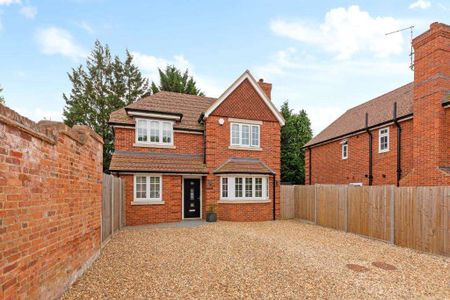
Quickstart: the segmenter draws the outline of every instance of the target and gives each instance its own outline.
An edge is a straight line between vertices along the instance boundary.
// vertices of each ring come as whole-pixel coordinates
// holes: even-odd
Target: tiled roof
[[[149,110],[150,111],[164,113],[179,113],[183,115],[181,122],[176,122],[174,128],[185,129],[203,129],[203,125],[198,123],[198,120],[202,112],[205,112],[209,106],[216,100],[212,98],[192,95],[162,91],[143,98],[125,107],[128,109]],[[124,108],[123,108],[111,113],[109,123],[134,124],[134,119],[128,116]]]
[[[215,170],[214,171],[215,174],[223,174],[240,173],[263,174],[274,174],[276,173],[272,170],[265,164],[261,161],[257,159],[249,158],[230,158],[224,163]]]
[[[394,102],[397,102],[397,117],[403,117],[413,113],[413,83],[409,83],[399,88],[348,110],[331,124],[307,143],[305,146],[310,146],[316,144],[366,128],[365,127],[365,114],[368,113],[369,122],[369,126],[375,125],[392,120],[393,118],[393,106]]]
[[[128,151],[115,151],[112,156],[110,167],[110,171],[123,171],[150,172],[173,173],[208,173],[207,169],[203,161],[203,155],[186,154],[164,153],[152,153]]]

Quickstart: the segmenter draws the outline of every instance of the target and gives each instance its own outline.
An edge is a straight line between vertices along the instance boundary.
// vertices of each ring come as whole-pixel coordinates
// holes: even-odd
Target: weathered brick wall
[[[206,160],[209,173],[206,181],[207,196],[205,205],[218,202],[220,198],[220,178],[214,175],[213,171],[231,157],[256,158],[262,161],[276,173],[276,194],[275,198],[276,208],[276,216],[279,217],[280,173],[280,125],[271,112],[247,80],[245,80],[206,120]],[[221,220],[244,221],[252,221],[271,220],[273,217],[273,200],[272,175],[269,178],[269,197],[271,202],[255,204],[248,203],[238,204],[219,204],[218,209],[218,216]],[[229,149],[230,143],[230,123],[227,117],[263,121],[260,130],[260,144],[263,151],[236,150]],[[219,125],[218,121],[222,117],[225,121],[224,125]]]
[[[124,180],[125,188],[125,195],[124,199],[125,203],[125,207],[126,225],[130,226],[147,224],[162,223],[181,221],[182,217],[182,176],[178,175],[162,175],[162,187],[163,193],[162,198],[165,204],[155,204],[133,205],[132,203],[134,199],[134,175],[119,175]]]
[[[134,146],[135,142],[135,128],[115,128],[115,150],[148,152],[169,153],[201,154],[203,154],[203,134],[174,132],[174,144],[175,148],[138,147]]]
[[[320,146],[312,148],[312,184],[346,184],[350,183],[361,182],[365,185],[368,185],[369,165],[369,152],[368,139],[369,137],[367,133],[362,133],[348,138],[348,159],[342,160],[341,140],[336,141]],[[389,151],[384,153],[378,153],[378,128],[371,131],[373,137],[372,146],[372,161],[373,185],[396,184],[397,179],[397,129],[395,125],[389,125],[390,139],[390,144]],[[400,123],[402,128],[401,141],[401,158],[402,178],[412,170],[412,121],[408,120]],[[305,151],[305,166],[306,170],[305,179],[305,183],[309,184],[309,150]]]
[[[102,157],[102,139],[83,125],[70,128],[60,123],[50,122],[34,123],[0,104],[0,270],[0,299],[50,299],[58,297],[97,255],[100,248]]]

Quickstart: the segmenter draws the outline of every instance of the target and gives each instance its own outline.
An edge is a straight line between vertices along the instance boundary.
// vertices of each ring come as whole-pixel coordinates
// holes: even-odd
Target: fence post
[[[345,218],[345,231],[348,232],[348,199],[349,187],[347,184],[345,187],[345,206],[344,210]]]
[[[314,203],[315,207],[314,214],[314,221],[316,225],[317,223],[317,184],[315,184],[314,187]]]
[[[395,244],[395,188],[392,184],[391,186],[390,213],[390,242],[391,244]]]
[[[111,176],[111,237],[114,233],[114,177],[113,175],[109,175]]]

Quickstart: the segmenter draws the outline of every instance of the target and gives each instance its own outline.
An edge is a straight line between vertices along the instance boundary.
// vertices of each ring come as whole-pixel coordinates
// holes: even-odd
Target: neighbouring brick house
[[[367,185],[395,184],[403,186],[420,185],[450,185],[450,26],[440,23],[432,23],[430,29],[413,40],[414,54],[414,81],[379,97],[350,109],[306,144],[305,163],[306,183],[312,184],[321,183],[341,184],[360,183]]]
[[[110,123],[114,130],[115,151],[112,156],[110,171],[124,179],[125,185],[125,217],[127,225],[133,225],[179,221],[183,219],[205,218],[206,210],[209,204],[218,204],[217,211],[220,220],[252,221],[271,220],[279,215],[280,143],[280,130],[284,123],[284,119],[271,101],[271,84],[261,81],[257,82],[247,70],[218,99],[170,92],[160,92],[137,101],[130,105],[111,114]]]

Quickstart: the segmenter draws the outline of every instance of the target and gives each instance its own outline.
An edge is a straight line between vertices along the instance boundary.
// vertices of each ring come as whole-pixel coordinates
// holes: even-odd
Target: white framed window
[[[171,121],[154,120],[144,119],[136,119],[136,143],[141,144],[167,145],[173,145],[173,122]]]
[[[342,159],[344,160],[348,158],[348,141],[343,141],[341,144],[341,149],[342,151],[341,150]]]
[[[134,175],[134,202],[162,201],[162,175]]]
[[[230,140],[231,146],[249,147],[260,148],[260,125],[255,125],[240,123],[231,123],[230,132]]]
[[[221,177],[221,190],[220,194],[221,196],[221,200],[264,200],[269,200],[268,177],[266,176],[243,176],[237,175],[235,176],[225,176]]]
[[[389,150],[389,128],[387,127],[385,128],[381,128],[378,133],[379,135],[378,141],[379,147],[379,153],[388,152]]]

